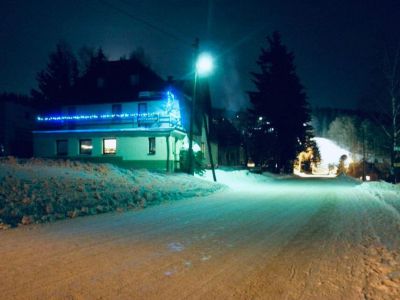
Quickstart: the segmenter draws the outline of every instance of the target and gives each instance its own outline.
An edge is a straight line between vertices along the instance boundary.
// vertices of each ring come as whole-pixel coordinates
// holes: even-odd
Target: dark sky
[[[214,104],[231,109],[245,106],[247,102],[246,90],[253,89],[248,72],[257,70],[255,62],[261,47],[266,45],[266,36],[276,29],[282,33],[283,41],[295,54],[298,73],[308,93],[310,104],[319,106],[354,107],[368,85],[372,59],[376,54],[381,36],[400,37],[400,0],[309,1],[203,0],[44,0],[38,1],[0,0],[0,91],[27,93],[35,84],[35,73],[45,67],[48,55],[58,41],[65,40],[76,50],[83,46],[101,46],[111,59],[117,59],[139,46],[143,47],[152,59],[154,69],[163,76],[172,75],[178,79],[188,73],[192,56],[191,41],[199,36],[202,50],[209,50],[218,55],[218,67],[211,79]],[[144,20],[161,30],[154,29],[137,20]],[[118,9],[134,16],[129,17]]]

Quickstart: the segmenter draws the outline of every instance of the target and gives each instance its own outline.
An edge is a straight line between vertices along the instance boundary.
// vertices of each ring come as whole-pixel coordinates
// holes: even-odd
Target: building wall
[[[201,136],[195,136],[194,138],[195,142],[197,142],[201,148],[202,152],[204,153],[206,166],[211,168],[211,162],[209,153],[208,148],[207,138],[204,123],[204,121],[202,125]],[[218,165],[218,144],[211,141],[210,142],[211,148],[211,152],[214,165],[216,168]],[[206,119],[207,121],[207,125],[209,125],[209,120],[208,116]]]
[[[100,162],[112,162],[118,164],[123,164],[124,166],[150,168],[151,169],[167,169],[167,136],[154,135],[142,136],[124,136],[112,134],[90,133],[58,133],[44,134],[36,133],[34,140],[34,155],[38,157],[55,158],[63,158],[84,160]],[[170,152],[169,150],[170,171],[174,170],[179,159],[179,154],[181,146],[181,139],[172,134],[168,139]],[[116,138],[116,154],[103,154],[103,138]],[[80,154],[80,139],[91,139],[93,148],[91,155]],[[68,156],[57,156],[57,140],[68,140]],[[155,137],[156,147],[156,154],[149,154],[149,137]]]
[[[20,157],[32,157],[32,130],[35,124],[34,119],[36,112],[32,107],[18,103],[8,102],[4,102],[0,104],[0,155],[12,155]]]

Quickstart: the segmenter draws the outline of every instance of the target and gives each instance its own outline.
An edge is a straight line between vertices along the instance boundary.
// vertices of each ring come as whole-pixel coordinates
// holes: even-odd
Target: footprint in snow
[[[211,255],[204,255],[201,259],[202,261],[206,261],[210,259],[211,259]]]
[[[178,242],[174,243],[172,243],[168,244],[168,247],[169,251],[174,252],[179,252],[183,251],[185,247],[184,246],[184,245]]]
[[[167,276],[172,276],[175,272],[176,271],[170,270],[163,273]]]
[[[186,267],[190,268],[192,265],[191,261],[185,261],[185,263],[184,263]]]

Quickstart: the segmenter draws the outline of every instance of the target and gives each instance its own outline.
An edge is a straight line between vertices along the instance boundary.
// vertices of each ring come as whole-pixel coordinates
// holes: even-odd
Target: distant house
[[[32,104],[27,97],[19,96],[12,94],[2,94],[0,97],[0,156],[10,155],[20,157],[31,157],[33,153],[32,146],[32,129],[35,125],[35,115],[37,114],[37,110]]]
[[[163,80],[157,74],[134,59],[106,62],[89,72],[78,82],[74,98],[64,105],[37,117],[39,129],[34,131],[34,155],[42,157],[78,159],[100,162],[109,162],[129,167],[156,169],[171,171],[179,169],[180,151],[188,147],[187,135],[189,127],[189,118],[188,114],[191,99],[177,82]],[[196,125],[196,139],[200,147],[207,153],[207,149],[201,144],[204,133],[201,122]]]
[[[218,161],[220,166],[244,166],[247,161],[245,153],[244,141],[240,129],[242,125],[239,118],[243,118],[243,114],[232,112],[227,112],[222,109],[213,109],[212,130],[213,134],[213,138],[218,144]]]

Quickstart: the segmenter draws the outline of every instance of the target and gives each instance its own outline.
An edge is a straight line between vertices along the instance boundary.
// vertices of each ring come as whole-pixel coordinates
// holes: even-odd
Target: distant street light
[[[212,56],[207,53],[202,53],[198,55],[199,40],[197,38],[194,43],[195,53],[197,57],[195,65],[194,80],[193,93],[191,109],[190,120],[189,143],[189,160],[188,173],[192,175],[194,174],[194,164],[193,159],[194,155],[193,150],[193,129],[194,123],[195,105],[197,93],[197,80],[199,76],[204,77],[208,75],[212,72],[214,67],[213,60]],[[208,126],[206,117],[204,113],[203,114],[206,134],[208,149],[213,175],[214,182],[216,179],[210,144],[208,133]]]

